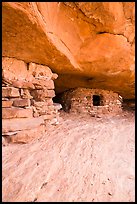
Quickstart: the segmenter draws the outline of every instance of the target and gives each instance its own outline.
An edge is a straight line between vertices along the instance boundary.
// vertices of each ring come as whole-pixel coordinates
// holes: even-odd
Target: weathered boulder
[[[25,81],[23,80],[29,81],[33,79],[33,77],[29,72],[27,69],[27,65],[24,61],[16,59],[17,58],[2,57],[2,78],[9,81],[14,82],[19,81],[20,83]]]
[[[111,90],[118,93],[124,98],[135,98],[134,86],[135,78],[135,2],[2,2],[2,42],[3,46],[2,53],[3,56],[12,57],[23,60],[26,62],[33,62],[48,66],[59,75],[55,82],[56,92],[59,93],[70,88],[80,87],[104,89]],[[16,71],[21,75],[20,68]],[[44,70],[42,66],[40,70]]]

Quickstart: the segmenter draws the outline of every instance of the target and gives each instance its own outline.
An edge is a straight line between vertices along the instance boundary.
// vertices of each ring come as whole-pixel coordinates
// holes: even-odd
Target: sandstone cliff
[[[56,92],[59,93],[70,88],[80,87],[105,89],[115,91],[125,98],[134,98],[134,84],[135,78],[134,74],[135,70],[134,66],[135,62],[135,54],[134,50],[135,44],[135,6],[134,2],[51,2],[2,2],[2,55],[8,57],[14,57],[18,59],[23,60],[27,63],[32,62],[42,64],[48,66],[59,75],[58,79],[55,82]]]

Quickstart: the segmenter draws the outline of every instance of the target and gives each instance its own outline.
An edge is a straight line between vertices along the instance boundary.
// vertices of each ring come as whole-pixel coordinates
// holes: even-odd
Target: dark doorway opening
[[[61,98],[62,94],[56,94],[55,98],[54,96],[53,98],[53,102],[56,103],[60,103],[61,105]]]
[[[53,101],[54,103],[58,103],[62,105],[62,109],[60,109],[66,111],[64,112],[69,112],[71,108],[71,102],[70,98],[66,97],[63,96],[64,93],[58,93],[60,94],[56,94],[56,95],[53,99]]]
[[[101,104],[101,97],[98,95],[93,95],[93,106],[100,106]]]

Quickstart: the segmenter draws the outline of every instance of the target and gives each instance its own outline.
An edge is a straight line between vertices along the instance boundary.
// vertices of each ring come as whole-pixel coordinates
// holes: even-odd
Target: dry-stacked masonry
[[[88,114],[93,116],[97,116],[105,114],[116,114],[121,112],[122,110],[122,97],[112,91],[103,90],[97,89],[77,88],[76,89],[72,89],[68,91],[64,92],[61,98],[61,103],[65,111],[76,113],[83,113]]]
[[[45,125],[49,123],[52,124],[57,124],[59,116],[58,113],[58,107],[54,105],[52,99],[55,95],[54,88],[54,81],[58,77],[57,74],[53,74],[49,67],[32,63],[27,64],[23,61],[13,58],[3,57],[2,62],[2,134],[8,141],[17,142],[26,142],[31,140],[44,134],[45,129]]]

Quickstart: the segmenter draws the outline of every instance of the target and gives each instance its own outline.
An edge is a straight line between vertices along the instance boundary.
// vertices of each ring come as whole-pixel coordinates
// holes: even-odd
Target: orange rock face
[[[111,90],[118,93],[124,98],[134,98],[135,96],[134,92],[135,70],[135,51],[135,6],[134,2],[51,2],[2,2],[2,56],[13,57],[22,60],[28,63],[33,62],[48,66],[59,75],[55,82],[55,87],[57,94],[70,88],[80,87],[104,89]]]

